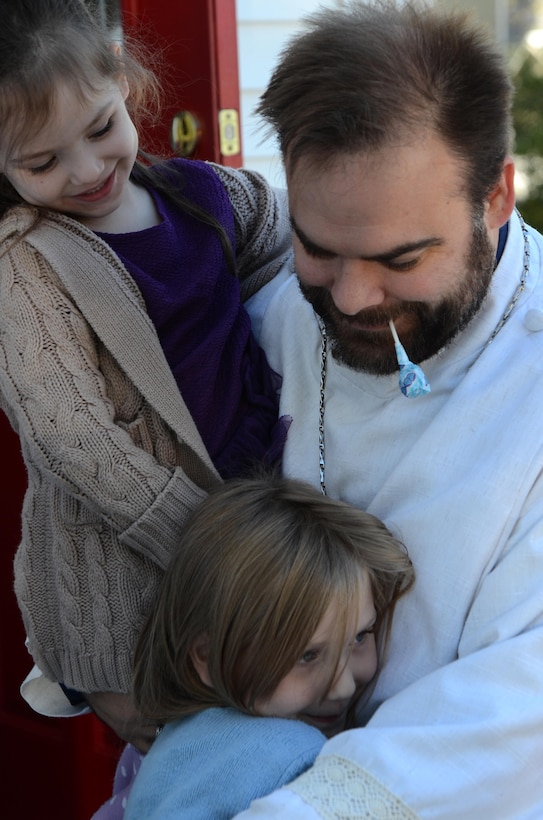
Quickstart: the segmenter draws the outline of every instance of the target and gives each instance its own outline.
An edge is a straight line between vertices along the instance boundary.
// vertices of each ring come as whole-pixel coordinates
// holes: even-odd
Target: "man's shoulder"
[[[297,278],[293,271],[293,260],[290,256],[284,263],[276,275],[265,285],[246,301],[244,305],[251,318],[253,332],[257,340],[261,340],[263,323],[271,321],[275,323],[279,317],[285,318],[284,306],[285,300],[289,303],[296,302],[305,303],[298,286]]]

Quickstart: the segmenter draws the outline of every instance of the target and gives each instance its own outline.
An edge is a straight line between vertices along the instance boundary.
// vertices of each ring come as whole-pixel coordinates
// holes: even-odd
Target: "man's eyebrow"
[[[308,238],[296,223],[294,219],[290,216],[290,221],[292,229],[306,250],[319,254],[327,254],[331,256],[337,256],[337,254],[318,245]]]
[[[434,247],[441,246],[445,241],[439,237],[428,237],[415,242],[402,244],[395,247],[384,253],[362,257],[367,261],[389,262],[403,255]]]
[[[437,247],[443,244],[443,239],[439,237],[428,237],[414,242],[406,243],[396,246],[385,252],[378,254],[359,257],[366,261],[374,261],[384,263],[389,262],[405,254],[411,253],[433,247]],[[337,256],[337,253],[321,247],[307,237],[291,216],[291,225],[294,232],[305,248],[311,252],[315,252],[332,256]]]

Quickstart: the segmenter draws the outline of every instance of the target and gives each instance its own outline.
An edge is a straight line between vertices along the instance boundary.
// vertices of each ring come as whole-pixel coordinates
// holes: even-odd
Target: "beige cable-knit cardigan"
[[[22,515],[22,540],[15,557],[15,588],[33,659],[47,677],[82,691],[129,691],[132,654],[139,631],[187,515],[219,479],[168,366],[137,286],[109,246],[76,221],[52,212],[22,237],[36,216],[33,208],[12,208],[0,223],[0,404],[19,436],[29,479]],[[255,173],[216,168],[234,205],[239,276],[246,279],[245,296],[274,276],[291,244],[285,193],[273,190]]]

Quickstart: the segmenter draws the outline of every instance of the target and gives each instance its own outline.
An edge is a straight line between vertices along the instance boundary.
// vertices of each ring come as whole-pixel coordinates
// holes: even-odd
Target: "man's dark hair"
[[[400,6],[389,2],[367,3],[352,2],[344,8],[322,10],[305,18],[305,29],[288,43],[256,110],[277,134],[288,177],[294,172],[301,160],[318,168],[342,155],[373,151],[406,142],[425,127],[443,139],[466,166],[466,192],[472,203],[480,206],[499,179],[505,155],[510,151],[512,87],[503,54],[484,30],[470,22],[466,14],[449,13],[412,3]]]

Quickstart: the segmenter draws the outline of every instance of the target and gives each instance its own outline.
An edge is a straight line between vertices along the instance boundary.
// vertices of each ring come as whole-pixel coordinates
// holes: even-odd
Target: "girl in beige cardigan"
[[[19,436],[29,478],[22,519],[22,540],[15,559],[15,588],[28,637],[28,648],[44,679],[84,694],[86,702],[123,737],[146,749],[155,727],[142,730],[129,699],[132,654],[139,632],[187,515],[213,485],[278,444],[274,376],[252,338],[232,265],[249,291],[273,275],[288,249],[290,233],[284,198],[269,188],[258,175],[179,160],[151,168],[138,160],[138,144],[133,122],[149,76],[125,51],[122,56],[78,0],[7,0],[0,9],[0,114],[2,125],[0,152],[0,404]],[[246,452],[241,452],[248,440],[248,426],[254,439]]]

